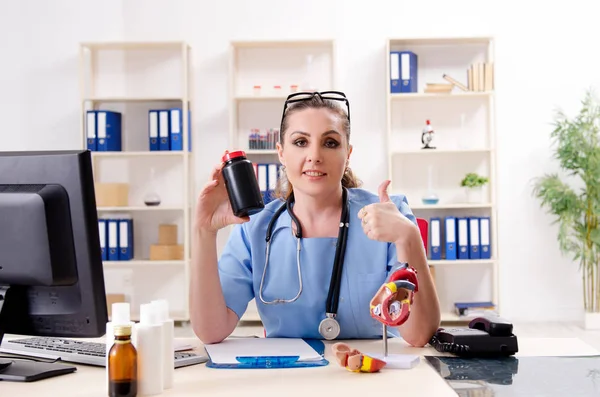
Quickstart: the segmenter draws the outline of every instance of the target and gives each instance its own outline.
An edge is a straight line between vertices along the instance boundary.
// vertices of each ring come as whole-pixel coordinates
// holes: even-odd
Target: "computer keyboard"
[[[0,352],[13,354],[54,360],[59,359],[66,362],[85,364],[105,367],[106,347],[105,343],[82,341],[62,338],[40,337],[27,338],[8,340],[4,340],[0,346]],[[174,367],[178,368],[203,363],[207,361],[209,357],[191,352],[174,352]]]

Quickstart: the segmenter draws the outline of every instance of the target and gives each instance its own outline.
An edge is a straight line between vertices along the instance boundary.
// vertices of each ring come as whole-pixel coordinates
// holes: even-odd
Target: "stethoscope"
[[[302,232],[300,223],[294,214],[292,208],[294,197],[292,193],[285,203],[276,211],[267,228],[266,237],[266,252],[265,265],[261,279],[259,290],[259,298],[262,303],[267,304],[292,303],[299,298],[303,290],[300,256]],[[272,239],[272,234],[274,225],[279,216],[287,210],[296,227],[295,236],[297,240],[297,250],[296,257],[297,269],[299,280],[299,290],[295,297],[290,299],[275,299],[271,301],[266,301],[263,296],[263,285],[269,261],[270,246]],[[342,272],[349,225],[349,214],[348,193],[346,188],[343,188],[342,196],[343,200],[342,211],[339,227],[339,231],[332,273],[326,306],[326,318],[322,320],[319,326],[319,332],[324,338],[329,340],[334,339],[340,334],[340,326],[336,318],[339,300]]]

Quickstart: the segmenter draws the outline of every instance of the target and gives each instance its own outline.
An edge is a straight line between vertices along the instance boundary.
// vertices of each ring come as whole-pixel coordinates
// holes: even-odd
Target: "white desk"
[[[423,396],[456,396],[456,394],[424,359],[414,368],[409,370],[385,369],[378,373],[352,373],[339,366],[331,355],[330,342],[326,342],[326,357],[331,363],[325,367],[285,369],[216,369],[208,368],[203,364],[182,368],[175,370],[175,381],[174,388],[163,391],[162,396],[227,396],[236,397],[255,396],[259,397],[282,396],[326,396],[330,397],[372,395],[376,392],[388,394],[390,385],[400,389],[390,395]],[[107,396],[104,368],[80,365],[75,373],[60,376],[30,383],[0,382],[1,396],[45,396],[78,397]],[[520,338],[517,357],[522,356],[593,355],[600,354],[597,350],[576,338],[560,338],[536,339]],[[431,348],[412,348],[400,339],[389,339],[389,353],[398,353],[423,355],[442,355]],[[350,345],[364,351],[381,352],[382,341],[349,341]],[[203,351],[200,341],[192,339],[184,340]]]

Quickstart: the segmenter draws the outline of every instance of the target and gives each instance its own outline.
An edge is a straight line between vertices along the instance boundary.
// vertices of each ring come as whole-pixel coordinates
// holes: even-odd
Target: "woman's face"
[[[286,168],[287,177],[294,190],[312,196],[328,194],[339,188],[352,148],[348,144],[346,133],[343,129],[343,125],[338,115],[325,108],[317,109],[310,108],[294,112],[288,118],[288,128],[285,132],[283,147],[278,142],[279,159]]]

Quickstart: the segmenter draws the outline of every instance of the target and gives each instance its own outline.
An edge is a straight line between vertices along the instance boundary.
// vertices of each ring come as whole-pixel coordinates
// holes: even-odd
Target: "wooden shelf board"
[[[395,38],[389,38],[388,41],[390,46],[399,45],[410,45],[414,46],[423,45],[454,45],[477,44],[485,45],[490,43],[494,38],[491,37],[466,37],[439,37],[433,38],[429,37],[417,37]]]
[[[303,47],[326,46],[333,46],[333,40],[267,40],[263,41],[239,40],[231,41],[231,45],[235,48],[262,48],[269,47],[273,48],[290,47]]]
[[[483,91],[470,91],[466,92],[462,91],[460,91],[453,93],[424,93],[420,92],[414,93],[389,93],[389,99],[393,101],[398,100],[423,99],[431,99],[435,98],[439,99],[472,98],[486,98],[493,95],[493,92]]]
[[[185,265],[185,261],[183,260],[162,261],[154,260],[131,260],[127,261],[103,261],[103,265],[106,267],[116,267],[139,266],[181,266]]]
[[[183,157],[187,154],[190,154],[190,152],[184,151],[172,151],[167,151],[107,151],[109,152],[92,151],[92,156],[95,157]]]
[[[433,266],[442,266],[463,265],[467,264],[486,265],[490,265],[495,263],[495,260],[491,259],[469,259],[465,260],[428,260],[428,265]]]
[[[425,149],[401,151],[392,151],[390,155],[425,155],[448,154],[453,154],[480,153],[484,153],[482,154],[490,153],[493,149],[486,148],[482,148],[478,149],[477,148],[473,149]]]
[[[237,95],[234,99],[239,102],[244,101],[284,101],[287,99],[287,95],[263,95],[259,94],[257,95]]]
[[[465,209],[488,208],[492,208],[494,204],[490,203],[450,203],[446,204],[442,203],[440,204],[430,205],[418,204],[408,205],[413,210],[429,210],[452,209]]]
[[[140,97],[134,96],[130,97],[126,96],[103,97],[97,96],[99,97],[87,97],[82,100],[85,102],[171,102],[175,101],[180,102],[184,102],[186,99],[182,97]],[[187,99],[189,102],[190,98]]]
[[[253,149],[251,150],[245,150],[245,153],[249,155],[253,155],[252,154],[256,155],[275,154],[275,155],[278,153],[276,149],[269,149],[259,150]]]
[[[163,49],[174,49],[191,48],[188,43],[181,41],[166,41],[146,42],[138,41],[140,42],[132,41],[109,41],[105,42],[84,42],[80,45],[91,50],[134,50]]]
[[[97,212],[117,212],[138,211],[149,211],[153,212],[162,211],[183,211],[185,207],[177,206],[162,206],[133,206],[111,207],[97,207]]]

